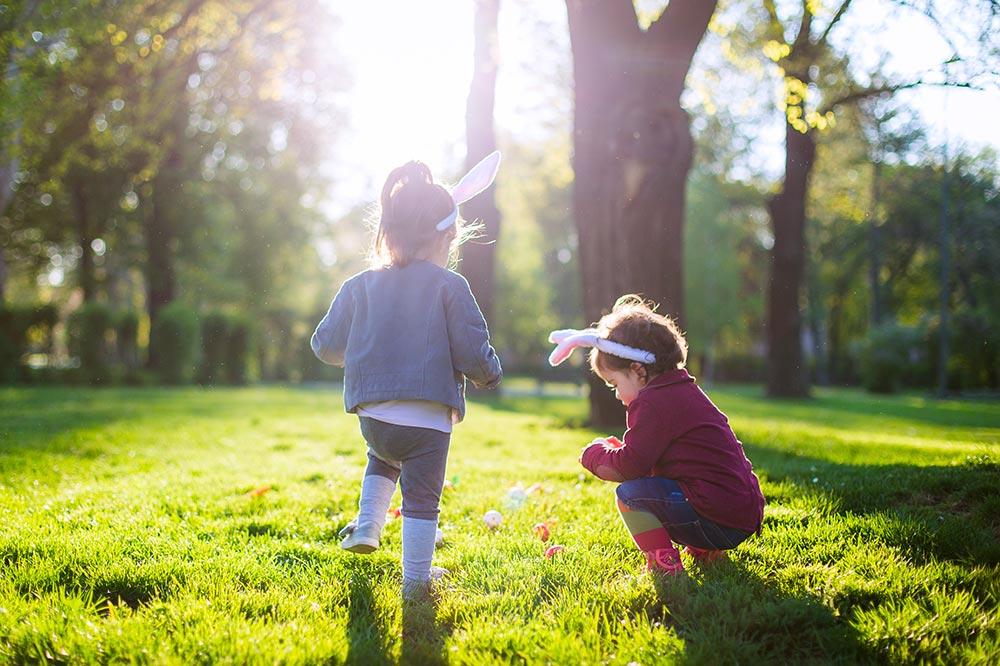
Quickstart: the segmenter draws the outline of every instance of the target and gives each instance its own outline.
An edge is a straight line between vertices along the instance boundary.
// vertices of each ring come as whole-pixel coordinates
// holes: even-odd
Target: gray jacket
[[[417,261],[403,268],[391,267],[363,272],[346,280],[311,338],[312,350],[324,363],[345,367],[344,401],[347,412],[355,412],[360,403],[393,400],[424,399],[447,405],[457,410],[459,421],[465,416],[465,378],[481,388],[494,388],[502,379],[502,369],[495,351],[490,344],[486,322],[464,277],[427,261]]]

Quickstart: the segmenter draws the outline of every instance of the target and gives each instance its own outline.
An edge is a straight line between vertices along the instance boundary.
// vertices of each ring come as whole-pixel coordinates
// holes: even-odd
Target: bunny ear
[[[579,330],[575,329],[566,329],[554,330],[549,334],[548,341],[552,343],[560,343],[570,336],[581,334],[597,334],[597,329],[593,328],[588,328]]]
[[[466,175],[462,177],[452,192],[452,197],[456,205],[466,202],[485,190],[493,183],[498,171],[501,155],[499,151],[493,151],[472,168]]]
[[[555,366],[561,363],[572,354],[573,350],[580,346],[587,347],[592,347],[597,345],[597,335],[586,329],[585,331],[556,331],[552,333],[569,333],[571,334],[563,338],[549,356],[549,361],[550,365]]]
[[[549,342],[557,343],[556,347],[549,356],[550,365],[555,366],[561,363],[572,354],[573,350],[578,347],[594,347],[606,353],[626,359],[648,364],[655,362],[655,355],[647,351],[627,346],[607,339],[600,336],[596,328],[590,328],[581,330],[569,329],[553,330],[549,335]]]

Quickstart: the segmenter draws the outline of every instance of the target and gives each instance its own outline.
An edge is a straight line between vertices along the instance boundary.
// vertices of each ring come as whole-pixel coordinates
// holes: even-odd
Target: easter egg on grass
[[[545,523],[537,523],[533,528],[533,533],[543,542],[547,541],[550,536],[550,531],[548,527]]]
[[[483,519],[484,523],[489,529],[494,530],[500,527],[503,521],[503,518],[500,512],[496,510],[489,510],[484,514]]]

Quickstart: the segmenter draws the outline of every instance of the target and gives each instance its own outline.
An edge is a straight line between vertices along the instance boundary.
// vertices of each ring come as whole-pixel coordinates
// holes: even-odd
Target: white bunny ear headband
[[[454,204],[452,212],[446,217],[436,224],[436,229],[441,232],[456,223],[458,213],[458,206],[476,196],[488,188],[493,182],[498,172],[501,156],[499,151],[494,151],[484,158],[464,175],[452,191],[452,197]]]
[[[572,354],[573,350],[579,347],[594,347],[603,352],[622,358],[646,364],[653,363],[656,356],[650,352],[612,341],[599,335],[597,329],[589,328],[584,330],[567,329],[552,331],[549,336],[548,341],[558,344],[549,357],[550,365],[555,366],[561,363]]]

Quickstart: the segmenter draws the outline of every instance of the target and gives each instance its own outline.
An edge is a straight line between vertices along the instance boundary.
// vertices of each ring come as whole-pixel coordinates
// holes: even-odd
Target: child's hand
[[[602,446],[604,450],[609,451],[619,449],[623,447],[624,443],[615,436],[610,436],[606,438],[602,437],[596,438],[582,449],[581,456],[582,458],[582,451],[585,451],[592,446],[598,445]]]
[[[592,447],[599,446],[605,451],[611,451],[624,447],[624,442],[613,436],[605,438],[601,437],[596,438],[582,449],[578,462],[583,463],[583,458],[587,450]],[[623,476],[615,469],[606,465],[600,464],[594,469],[590,469],[585,466],[594,476],[605,481],[617,482],[621,482],[625,480]]]
[[[614,436],[610,436],[605,439],[605,450],[613,450],[618,449],[624,447],[624,443],[620,440]]]
[[[581,448],[581,452],[578,458],[578,462],[582,462],[583,455],[590,447],[600,445],[605,447],[607,440],[602,437],[598,437],[593,440],[589,443]]]

